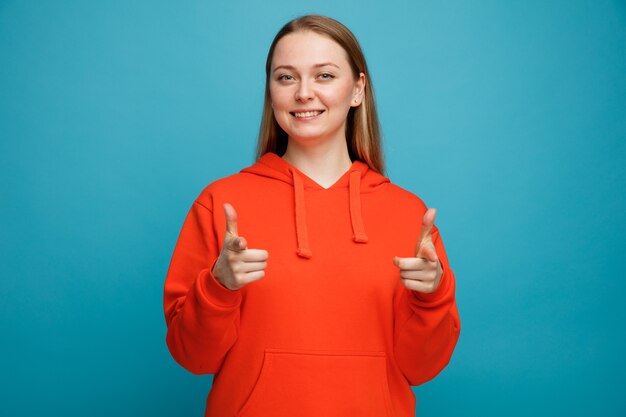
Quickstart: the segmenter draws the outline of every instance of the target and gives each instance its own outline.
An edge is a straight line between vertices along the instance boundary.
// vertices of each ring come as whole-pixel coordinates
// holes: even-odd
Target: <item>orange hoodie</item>
[[[459,335],[460,323],[455,301],[455,283],[437,227],[433,227],[433,242],[444,271],[438,289],[430,295],[409,290],[400,282],[399,270],[393,263],[394,256],[413,257],[426,207],[418,197],[393,184],[358,160],[334,185],[325,189],[274,153],[267,153],[255,164],[234,175],[213,182],[200,193],[186,217],[171,260],[164,287],[164,310],[168,328],[166,342],[173,357],[179,364],[194,374],[215,374],[212,388],[207,398],[205,417],[316,417],[381,416],[407,417],[415,415],[415,397],[410,387],[433,379],[448,364]],[[264,278],[233,291],[221,285],[211,273],[222,246],[226,229],[223,203],[231,203],[237,212],[239,234],[247,239],[249,248],[265,249],[270,253]]]

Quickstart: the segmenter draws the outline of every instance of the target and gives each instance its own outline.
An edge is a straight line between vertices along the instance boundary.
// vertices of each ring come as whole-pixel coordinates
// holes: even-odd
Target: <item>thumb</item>
[[[420,252],[418,252],[417,257],[425,259],[432,262],[438,262],[438,258],[434,245],[431,243],[428,244],[423,244],[420,249]]]
[[[240,236],[235,236],[237,237],[230,238],[226,237],[226,242],[224,246],[227,249],[232,251],[236,251],[238,252],[247,249],[247,241],[244,237]]]

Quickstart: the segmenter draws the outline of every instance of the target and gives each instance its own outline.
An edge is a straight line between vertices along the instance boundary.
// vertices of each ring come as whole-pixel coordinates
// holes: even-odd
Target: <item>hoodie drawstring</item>
[[[353,231],[353,240],[358,243],[364,243],[368,242],[368,238],[365,232],[362,218],[361,207],[360,192],[361,172],[357,171],[352,171],[350,174],[349,186],[350,208],[350,214]]]
[[[298,256],[308,259],[312,257],[312,252],[309,246],[308,234],[306,222],[306,210],[304,194],[304,188],[302,180],[295,170],[290,169],[293,178],[294,190],[296,230],[298,248],[296,252]],[[362,218],[361,207],[361,195],[360,190],[361,172],[357,171],[351,171],[349,181],[349,204],[351,223],[353,231],[353,241],[359,243],[364,243],[368,242],[368,238],[365,232]]]
[[[295,209],[296,231],[298,247],[297,250],[297,255],[304,258],[311,258],[312,253],[309,247],[307,227],[306,226],[306,215],[304,195],[304,189],[302,180],[298,174],[293,170],[291,170],[294,185],[295,203]]]

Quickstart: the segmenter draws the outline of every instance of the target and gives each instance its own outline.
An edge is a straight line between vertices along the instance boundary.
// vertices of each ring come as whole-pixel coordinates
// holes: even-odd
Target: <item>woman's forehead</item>
[[[349,66],[348,60],[346,52],[339,44],[329,37],[310,31],[299,31],[287,35],[280,39],[276,45],[272,59],[272,68],[276,68],[280,66],[288,66],[296,68],[301,67],[305,67],[320,66],[320,64],[330,63],[342,68]]]

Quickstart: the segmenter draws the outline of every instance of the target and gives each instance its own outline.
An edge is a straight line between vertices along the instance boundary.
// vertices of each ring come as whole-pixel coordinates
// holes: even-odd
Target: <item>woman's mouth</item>
[[[324,110],[318,110],[314,111],[296,112],[291,112],[289,113],[299,119],[310,119],[314,118],[318,116],[324,112]]]

